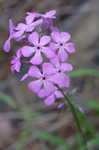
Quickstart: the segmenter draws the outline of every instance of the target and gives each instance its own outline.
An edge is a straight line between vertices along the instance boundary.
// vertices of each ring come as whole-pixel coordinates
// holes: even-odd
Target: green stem
[[[62,92],[62,88],[61,90],[58,86],[58,88],[62,93],[63,94],[66,101],[63,102],[67,105],[67,102],[69,106],[71,111],[76,124],[76,126],[78,130],[79,134],[82,139],[82,143],[84,150],[88,150],[86,141],[81,127],[78,116],[77,115],[76,109],[72,103],[71,102],[71,101],[67,95],[65,95],[63,91]]]

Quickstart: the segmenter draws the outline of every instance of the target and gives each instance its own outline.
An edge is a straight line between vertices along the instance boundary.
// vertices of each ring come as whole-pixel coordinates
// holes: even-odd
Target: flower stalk
[[[64,104],[66,104],[66,106],[68,102],[68,105],[71,111],[74,119],[75,121],[76,127],[80,136],[82,144],[81,146],[83,146],[83,149],[81,150],[88,150],[87,143],[83,133],[83,131],[80,124],[79,119],[77,115],[77,112],[75,106],[72,104],[70,99],[69,96],[65,95],[62,89],[58,87],[58,88],[62,93],[64,97]]]

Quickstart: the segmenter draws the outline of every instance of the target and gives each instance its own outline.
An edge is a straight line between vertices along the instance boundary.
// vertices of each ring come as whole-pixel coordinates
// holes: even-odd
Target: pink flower
[[[52,73],[50,72],[46,73],[46,67],[44,63],[42,66],[42,72],[40,71],[38,67],[34,66],[30,67],[30,68],[27,74],[25,74],[25,76],[20,80],[22,81],[28,77],[36,78],[38,80],[35,80],[29,83],[28,86],[31,91],[38,94],[38,95],[42,93],[42,89],[43,90],[43,94],[47,96],[55,90],[55,87],[53,83],[50,79],[50,76],[52,76]]]
[[[9,19],[9,29],[10,33],[8,38],[5,43],[3,48],[5,52],[9,52],[11,48],[11,42],[10,44],[11,39],[13,39],[14,28],[15,28],[13,23],[11,19]]]
[[[33,48],[32,46],[24,46],[22,49],[22,53],[24,57],[29,57],[33,55],[33,54],[35,55],[31,58],[30,62],[33,64],[38,65],[42,63],[43,62],[43,58],[41,54],[42,53],[44,53],[46,57],[51,58],[55,57],[55,56],[54,52],[50,50],[48,46],[46,46],[50,41],[50,36],[43,36],[40,38],[38,33],[37,32],[33,32],[33,33],[29,35],[28,39],[31,44],[33,44]]]
[[[64,97],[62,93],[58,90],[56,89],[53,93],[46,98],[44,99],[44,103],[48,106],[52,105],[53,104],[54,104],[56,99],[60,99]]]
[[[56,10],[51,10],[45,13],[46,14],[41,14],[42,17],[45,18],[55,19],[56,18],[55,13],[56,15]]]
[[[36,21],[32,22],[32,20],[36,18],[34,16],[34,18],[33,17],[31,21],[29,17],[26,17],[26,24],[22,23],[19,23],[15,29],[16,31],[14,34],[14,38],[18,38],[22,36],[24,36],[22,35],[26,32],[32,32],[35,28],[37,26],[43,23],[41,22],[44,20],[40,19]]]
[[[13,59],[11,61],[11,70],[12,72],[17,71],[15,72],[20,72],[21,64],[20,60],[21,56],[21,50],[19,49],[18,51],[17,49],[16,56],[13,56]]]
[[[56,59],[51,60],[52,64],[50,63],[44,63],[44,64],[46,68],[46,73],[53,73],[53,76],[50,77],[50,80],[56,84],[61,88],[68,87],[70,86],[70,80],[69,76],[65,74],[65,72],[69,72],[72,71],[73,67],[71,64],[65,63],[60,63],[58,59],[59,58],[54,58]]]
[[[27,23],[28,24],[29,24],[33,23],[34,19],[36,19],[40,17],[40,14],[35,12],[28,12],[26,13],[27,15],[25,19]]]
[[[65,61],[68,57],[68,53],[72,53],[75,52],[75,44],[70,42],[67,42],[70,40],[71,36],[69,33],[65,32],[59,32],[61,33],[57,32],[52,32],[51,36],[52,34],[52,38],[55,43],[52,43],[53,49],[56,50],[57,50],[59,59],[62,61]]]

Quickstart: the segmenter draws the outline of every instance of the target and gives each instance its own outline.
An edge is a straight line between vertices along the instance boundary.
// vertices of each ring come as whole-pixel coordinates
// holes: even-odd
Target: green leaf
[[[99,137],[97,137],[93,139],[88,142],[88,146],[89,148],[95,145],[99,145]]]
[[[0,93],[0,100],[2,100],[9,105],[14,108],[16,108],[16,104],[11,97],[1,92]]]
[[[65,150],[69,148],[69,146],[65,140],[57,136],[53,135],[52,134],[45,131],[41,131],[33,128],[29,129],[31,128],[27,129],[24,130],[28,133],[30,133],[31,130],[31,135],[27,136],[21,137],[21,140],[18,142],[17,142],[16,146],[17,150],[21,150],[22,148],[23,147],[24,147],[28,140],[31,136],[32,135],[35,135],[36,137],[41,139],[42,140],[43,140],[54,143],[55,144],[61,146],[65,148]]]
[[[66,141],[66,140],[63,139],[57,136],[51,134],[47,132],[34,129],[32,129],[32,133],[36,135],[38,137],[42,139],[53,143],[57,145],[64,146],[62,147],[68,148],[69,146]]]
[[[99,77],[99,71],[98,71],[94,69],[77,69],[79,70],[75,70],[69,73],[68,74],[72,77],[76,77],[86,75],[91,75]]]
[[[93,99],[94,100],[90,100],[88,103],[88,106],[92,108],[93,109],[99,110],[99,100]]]
[[[87,117],[84,115],[86,114],[84,114],[79,111],[77,111],[77,113],[79,120],[80,124],[84,127],[85,127],[86,131],[90,134],[90,136],[94,137],[96,133],[94,129],[87,121]]]

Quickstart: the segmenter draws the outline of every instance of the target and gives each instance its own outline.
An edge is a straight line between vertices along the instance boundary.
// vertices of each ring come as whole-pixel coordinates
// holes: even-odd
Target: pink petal
[[[45,81],[44,85],[44,89],[46,92],[47,97],[49,95],[55,91],[55,86],[53,85],[54,84],[49,81]]]
[[[56,10],[52,10],[50,11],[49,11],[44,15],[48,18],[56,18],[54,15],[56,14]]]
[[[59,48],[58,44],[57,44],[53,42],[52,41],[49,45],[49,49],[51,49],[53,51],[57,50]]]
[[[57,90],[56,89],[55,94],[56,98],[63,98],[64,96],[61,91]]]
[[[28,74],[26,74],[19,80],[22,81],[23,81],[27,79],[28,78]]]
[[[43,47],[41,51],[45,54],[46,57],[50,59],[51,58],[55,58],[56,56],[55,52],[52,50],[46,47]]]
[[[26,38],[26,35],[23,35],[15,39],[17,42],[21,42],[22,40]]]
[[[26,15],[25,21],[26,19],[26,24],[31,24],[35,18],[36,17],[35,14],[30,13],[27,17]]]
[[[18,30],[25,30],[26,26],[24,23],[19,23],[15,29]]]
[[[63,107],[64,105],[64,103],[60,103],[57,107],[59,109]]]
[[[44,63],[42,66],[43,73],[49,75],[55,73],[55,69],[53,65],[50,63]]]
[[[14,65],[11,66],[11,71],[14,72],[12,71],[20,72],[21,64],[18,60]]]
[[[60,69],[60,64],[59,59],[60,58],[56,57],[50,60],[51,62],[55,67],[55,68]]]
[[[35,80],[37,81],[33,81],[28,84],[28,87],[32,92],[37,93],[38,93],[41,88],[42,84],[41,80]]]
[[[19,72],[20,72],[21,64],[19,60],[16,64],[16,71]]]
[[[28,75],[31,77],[40,78],[41,77],[41,73],[38,67],[34,66],[30,67],[30,68],[28,72]]]
[[[63,62],[67,60],[68,56],[69,55],[65,52],[64,48],[60,48],[58,52],[58,56],[61,61]]]
[[[17,57],[15,56],[13,56],[11,62],[11,64],[15,64],[17,60]]]
[[[71,36],[68,32],[61,32],[60,36],[61,42],[68,42],[66,41],[70,40]]]
[[[32,64],[38,65],[42,63],[43,59],[41,55],[41,52],[40,51],[36,51],[35,55],[34,55],[30,61]]]
[[[9,21],[9,26],[10,34],[12,34],[15,27],[12,20],[10,18]]]
[[[10,68],[11,72],[14,72],[15,70],[15,69],[13,64]]]
[[[34,52],[34,48],[30,46],[25,46],[23,47],[22,47],[21,51],[23,56],[26,57],[30,57]]]
[[[75,44],[70,42],[71,43],[67,43],[65,46],[66,50],[70,53],[74,53],[76,51]]]
[[[57,84],[60,88],[69,87],[70,83],[70,80],[69,76],[66,75],[62,73],[57,73],[57,74],[52,76],[50,79],[53,83]]]
[[[15,38],[19,38],[24,34],[24,30],[20,30],[18,31],[13,33],[13,37]]]
[[[58,43],[61,41],[60,33],[58,32],[52,32],[52,34],[51,35],[53,40]]]
[[[61,69],[64,73],[65,71],[69,72],[73,70],[73,66],[71,64],[67,63],[62,63],[61,65]]]
[[[19,59],[21,57],[22,53],[21,54],[21,49],[18,49],[16,53],[16,55]]]
[[[53,105],[55,101],[55,97],[56,96],[52,95],[50,96],[44,100],[44,103],[48,106],[52,105],[52,103]]]
[[[27,25],[26,28],[26,32],[32,32],[33,31],[35,27],[34,24],[29,24],[31,25]]]
[[[40,40],[40,45],[45,46],[43,45],[47,45],[50,41],[50,39],[51,41],[50,36],[42,36]]]
[[[8,40],[6,40],[5,44],[4,42],[4,47],[3,48],[5,52],[9,52],[11,48],[11,45],[10,40],[12,39],[8,38]]]
[[[45,89],[41,89],[38,94],[39,97],[42,98],[46,97],[47,95],[47,94]]]
[[[33,43],[36,47],[38,45],[39,41],[39,34],[37,32],[33,32],[33,33],[29,35],[28,39],[30,43]]]
[[[34,27],[35,27],[42,24],[43,23],[43,19],[40,19],[34,22],[33,23]]]

